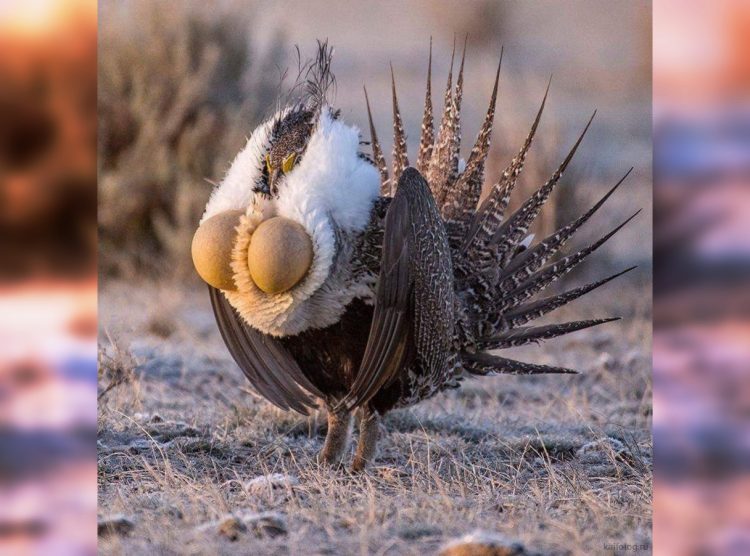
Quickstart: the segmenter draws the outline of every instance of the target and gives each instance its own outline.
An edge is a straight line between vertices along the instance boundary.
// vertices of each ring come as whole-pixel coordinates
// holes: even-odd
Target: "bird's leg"
[[[351,424],[351,415],[347,412],[341,412],[337,413],[329,408],[328,415],[328,429],[324,445],[318,457],[319,462],[331,465],[336,465],[340,463],[345,451],[348,446]]]
[[[380,425],[380,417],[377,412],[365,406],[359,409],[359,437],[356,451],[352,466],[352,471],[357,472],[362,472],[375,457]]]

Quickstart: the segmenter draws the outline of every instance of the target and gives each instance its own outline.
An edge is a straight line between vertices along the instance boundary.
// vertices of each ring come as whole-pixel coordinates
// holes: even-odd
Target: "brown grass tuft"
[[[109,349],[100,345],[98,352],[98,382],[101,388],[98,394],[98,399],[100,402],[115,388],[121,385],[129,383],[133,381],[135,377],[136,362],[130,352],[114,340],[108,335],[109,344]]]

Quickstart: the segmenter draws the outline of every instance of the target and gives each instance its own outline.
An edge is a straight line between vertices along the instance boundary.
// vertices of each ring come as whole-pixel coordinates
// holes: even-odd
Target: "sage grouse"
[[[431,48],[419,149],[414,165],[410,165],[392,70],[394,147],[392,168],[389,172],[373,124],[366,92],[372,155],[362,152],[359,131],[341,121],[340,113],[327,103],[326,94],[332,85],[331,50],[323,43],[302,81],[305,91],[254,131],[208,202],[202,221],[223,211],[242,211],[231,261],[236,291],[208,288],[219,329],[231,355],[261,396],[280,408],[306,414],[321,401],[328,410],[328,432],[318,460],[339,464],[347,451],[353,413],[358,414],[359,438],[352,468],[360,471],[373,459],[382,416],[391,409],[410,406],[458,385],[464,375],[572,373],[569,369],[526,363],[494,355],[493,351],[544,340],[614,320],[608,318],[532,327],[525,324],[611,281],[625,271],[563,293],[535,299],[549,284],[563,276],[623,227],[635,214],[596,242],[568,256],[549,262],[566,241],[598,210],[622,180],[581,217],[535,244],[527,231],[563,174],[592,120],[549,180],[512,214],[504,214],[538,126],[547,95],[546,91],[523,147],[480,202],[498,89],[499,63],[487,113],[467,161],[458,157],[465,49],[453,88],[453,61],[444,96],[445,107],[437,131],[434,127],[431,94]],[[299,223],[312,240],[312,262],[303,279],[286,292],[268,294],[254,285],[247,263],[248,238],[261,222],[277,215]]]

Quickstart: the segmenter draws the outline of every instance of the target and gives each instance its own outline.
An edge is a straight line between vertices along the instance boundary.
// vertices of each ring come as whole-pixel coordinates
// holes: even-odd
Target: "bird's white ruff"
[[[238,291],[223,293],[248,324],[265,333],[277,336],[294,335],[311,328],[322,328],[336,323],[354,297],[371,298],[373,284],[346,282],[343,278],[352,274],[341,271],[351,264],[351,241],[337,243],[336,234],[355,235],[363,230],[368,224],[373,203],[379,194],[379,175],[374,166],[359,157],[359,130],[332,118],[329,108],[324,108],[300,163],[280,182],[278,199],[269,199],[252,193],[252,185],[259,176],[268,144],[271,122],[264,123],[253,133],[246,146],[237,156],[224,180],[211,196],[202,221],[220,212],[237,209],[247,210],[239,229],[241,235],[232,255],[232,266]],[[281,216],[295,221],[303,226],[312,239],[314,255],[312,265],[304,279],[291,290],[278,294],[267,294],[256,287],[247,270],[247,243],[252,232],[259,223],[272,216]]]

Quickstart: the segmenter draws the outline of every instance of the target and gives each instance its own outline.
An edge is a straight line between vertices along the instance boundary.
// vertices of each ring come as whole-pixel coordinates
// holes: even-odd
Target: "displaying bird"
[[[506,215],[509,200],[537,130],[547,96],[543,99],[523,146],[480,203],[497,97],[502,52],[487,113],[467,161],[459,159],[465,47],[454,88],[452,58],[439,126],[435,131],[431,95],[431,46],[419,149],[415,164],[411,167],[393,79],[393,168],[389,171],[375,131],[365,90],[373,155],[363,154],[359,130],[344,123],[325,98],[333,83],[330,47],[321,42],[316,60],[308,67],[306,92],[256,129],[209,200],[193,245],[193,256],[200,274],[209,281],[210,297],[218,326],[228,349],[257,392],[274,405],[306,414],[321,402],[328,410],[328,430],[319,460],[337,464],[346,456],[353,414],[358,416],[359,438],[351,469],[362,470],[374,459],[381,417],[391,409],[411,406],[446,389],[458,387],[465,375],[570,373],[574,370],[521,362],[496,355],[493,351],[540,341],[614,320],[607,318],[528,327],[529,322],[601,286],[630,269],[557,295],[537,297],[545,288],[579,264],[635,216],[630,217],[599,240],[570,255],[549,262],[554,255],[617,189],[625,177],[579,218],[535,244],[528,231],[568,165],[591,123],[591,119],[553,176],[514,212]]]

